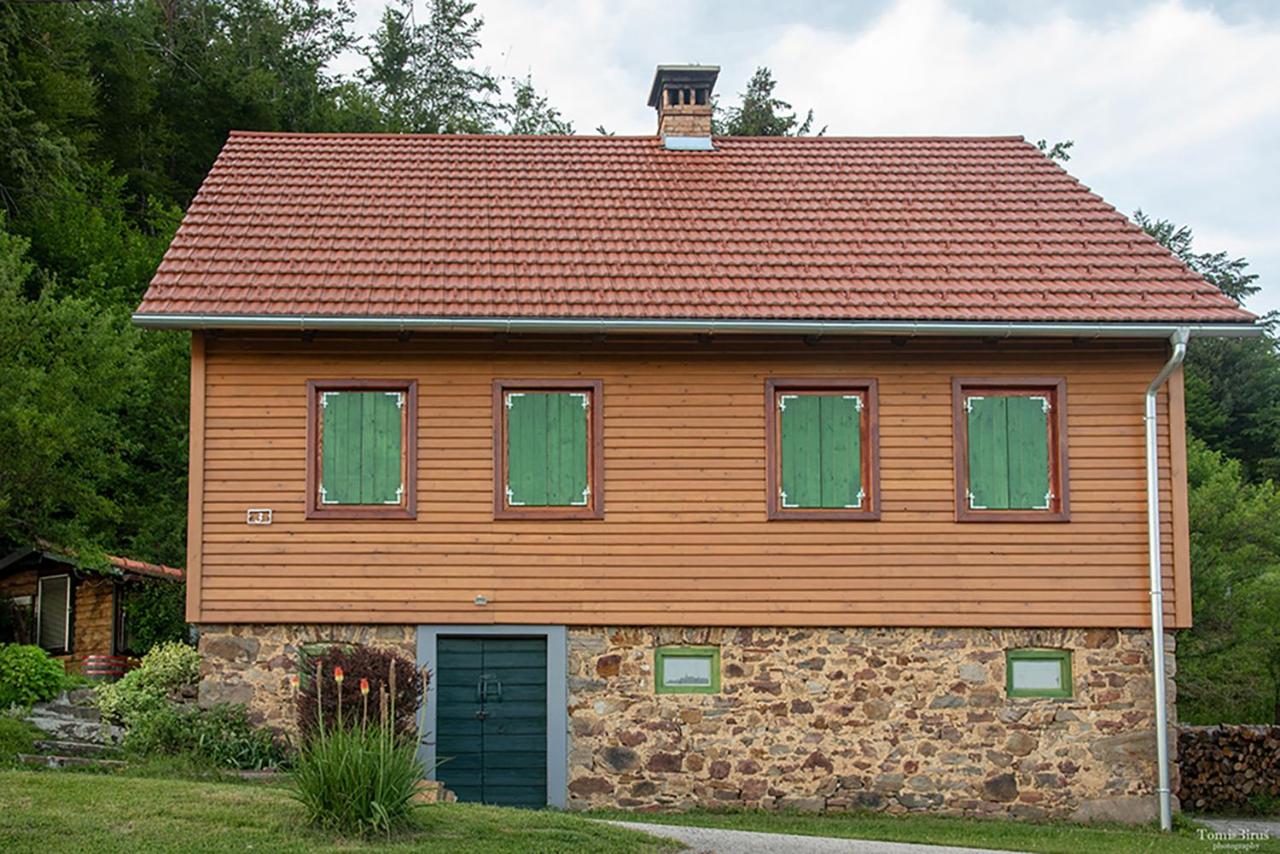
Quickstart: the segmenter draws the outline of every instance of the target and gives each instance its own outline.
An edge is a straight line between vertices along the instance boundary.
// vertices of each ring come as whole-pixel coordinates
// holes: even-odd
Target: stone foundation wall
[[[1108,630],[834,629],[665,629],[597,628],[570,630],[570,808],[618,806],[640,810],[681,809],[695,806],[946,812],[951,814],[1147,821],[1156,814],[1150,633]],[[1008,698],[1005,689],[1005,649],[1019,647],[1053,647],[1073,650],[1074,695],[1071,699]],[[653,649],[662,644],[713,644],[721,647],[722,683],[719,695],[654,694]],[[1172,635],[1166,641],[1172,666]]]
[[[297,670],[299,648],[308,644],[323,642],[362,644],[394,649],[412,661],[416,659],[416,627],[399,625],[365,626],[349,625],[236,624],[232,625],[201,625],[198,647],[202,657],[198,698],[200,705],[206,707],[219,703],[245,704],[254,723],[289,732],[296,731],[295,708],[289,678]]]

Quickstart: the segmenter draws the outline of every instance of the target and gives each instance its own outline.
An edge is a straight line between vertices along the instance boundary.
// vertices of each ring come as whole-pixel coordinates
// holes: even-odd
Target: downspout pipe
[[[1172,821],[1168,734],[1169,726],[1166,687],[1166,664],[1164,638],[1164,603],[1161,560],[1161,547],[1157,419],[1157,398],[1160,389],[1185,358],[1190,329],[1178,328],[1170,338],[1172,351],[1169,359],[1148,387],[1145,398],[1145,436],[1148,526],[1148,551],[1152,637],[1152,662],[1156,727],[1156,744],[1160,824],[1162,831],[1171,831]]]

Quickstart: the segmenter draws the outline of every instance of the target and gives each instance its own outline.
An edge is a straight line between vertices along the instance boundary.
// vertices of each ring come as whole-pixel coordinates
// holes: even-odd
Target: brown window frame
[[[499,520],[603,520],[604,514],[603,384],[602,380],[528,379],[496,379],[492,381],[493,455],[493,519]],[[507,504],[506,491],[507,469],[506,412],[504,393],[510,390],[518,390],[557,393],[586,393],[590,395],[588,430],[588,481],[590,496],[587,505],[580,507],[513,507]]]
[[[766,514],[769,521],[793,520],[802,521],[878,521],[881,517],[879,426],[878,403],[878,381],[873,378],[835,378],[801,379],[768,378],[765,383],[766,469]],[[862,465],[866,487],[866,507],[858,509],[782,508],[779,495],[781,454],[780,450],[781,434],[778,421],[778,397],[782,392],[828,394],[834,391],[844,391],[863,395],[862,426],[864,439],[861,443]]]
[[[308,380],[306,384],[307,397],[306,450],[306,519],[341,519],[348,520],[371,519],[417,519],[417,453],[418,431],[417,381],[410,379],[342,379],[338,380]],[[322,421],[319,410],[321,393],[337,391],[376,391],[399,392],[406,394],[402,456],[404,471],[405,496],[399,505],[321,505],[318,499],[322,454]]]
[[[952,377],[953,414],[954,492],[956,522],[1070,522],[1067,385],[1064,377]],[[1048,418],[1050,483],[1054,496],[1047,510],[977,510],[968,507],[968,454],[967,415],[964,404],[968,394],[981,391],[1009,395],[1035,394],[1049,396],[1055,417]]]

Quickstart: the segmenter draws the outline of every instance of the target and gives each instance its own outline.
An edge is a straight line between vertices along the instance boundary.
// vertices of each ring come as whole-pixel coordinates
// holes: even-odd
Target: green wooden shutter
[[[585,506],[589,503],[588,428],[590,397],[584,392],[508,392],[505,397],[507,425],[507,501],[510,506]]]
[[[406,403],[404,394],[397,392],[343,392],[321,392],[322,426],[321,503],[327,505],[398,504],[403,496],[402,467],[403,440],[402,408]]]
[[[361,504],[398,504],[403,494],[402,473],[402,408],[405,404],[404,396],[397,392],[364,392],[361,444]]]
[[[1048,414],[1048,398],[1041,396],[1007,397],[1007,436],[1009,483],[1009,508],[1014,509],[1047,509],[1049,505],[1050,480],[1049,473]]]
[[[974,396],[966,398],[969,476],[968,499],[970,509],[1008,510],[1047,509],[1050,489],[1048,426],[1048,400],[1045,396],[1000,395],[996,396]]]
[[[778,398],[781,460],[781,489],[779,499],[783,508],[851,509],[861,507],[864,501],[861,466],[861,398],[855,395],[784,394]]]
[[[1009,509],[1007,430],[1007,398],[1002,396],[973,396],[966,399],[968,414],[967,427],[969,480],[968,489],[968,502],[971,509]]]

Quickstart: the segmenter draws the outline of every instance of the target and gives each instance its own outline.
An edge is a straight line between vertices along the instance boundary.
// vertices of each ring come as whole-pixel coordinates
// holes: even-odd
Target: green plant
[[[26,721],[14,717],[0,716],[0,767],[16,764],[16,755],[22,753],[32,753],[34,749],[34,741],[42,735],[41,731]]]
[[[303,806],[311,823],[328,831],[365,835],[375,832],[389,833],[407,819],[414,807],[413,798],[424,771],[417,757],[418,734],[405,735],[396,724],[397,669],[393,660],[390,666],[387,683],[378,690],[376,723],[371,724],[368,680],[361,679],[359,704],[343,704],[342,684],[345,680],[342,669],[327,672],[317,666],[312,685],[317,694],[316,725],[300,749],[293,768],[291,795]],[[326,721],[324,694],[331,691],[336,698],[334,718]]]
[[[299,656],[299,684],[297,696],[297,724],[304,737],[310,736],[322,719],[329,727],[363,724],[349,715],[341,721],[336,713],[341,702],[349,710],[361,704],[360,686],[365,683],[372,697],[377,698],[384,687],[391,686],[390,673],[395,670],[394,702],[387,707],[395,710],[398,733],[410,737],[417,732],[416,717],[421,704],[427,675],[419,672],[409,660],[389,650],[369,646],[341,644],[314,644],[301,648]],[[331,674],[338,668],[346,675],[342,682],[329,681],[321,693],[315,673]],[[368,711],[370,726],[381,723],[381,709],[376,702]]]
[[[116,682],[100,686],[97,690],[96,703],[105,721],[130,727],[133,721],[163,706],[167,694],[195,683],[199,674],[199,653],[184,643],[170,642],[153,647],[142,659],[140,665]]]
[[[184,640],[188,634],[188,626],[185,620],[185,585],[167,581],[147,579],[129,584],[123,604],[129,634],[130,650],[137,653],[145,653],[159,644]]]
[[[66,677],[63,664],[50,656],[42,649],[36,646],[16,644],[0,644],[0,710],[15,705],[26,706],[51,699],[62,692]]]
[[[281,766],[287,758],[285,743],[268,730],[256,728],[250,723],[243,706],[222,704],[209,709],[176,706],[168,702],[139,713],[133,720],[124,740],[125,750],[136,757],[185,756],[194,760],[193,764],[205,764],[223,768],[256,770]]]

